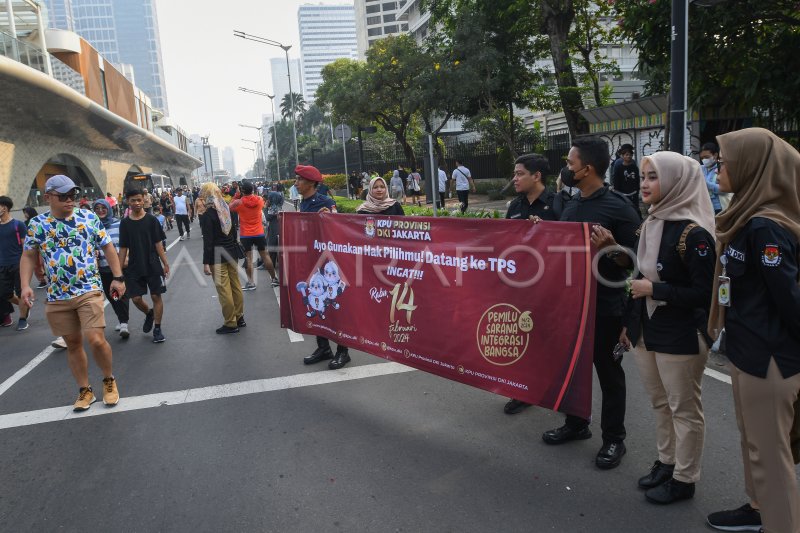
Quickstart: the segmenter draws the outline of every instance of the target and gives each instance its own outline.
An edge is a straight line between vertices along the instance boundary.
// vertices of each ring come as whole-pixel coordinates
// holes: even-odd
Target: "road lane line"
[[[303,342],[304,340],[302,335],[288,328],[285,328],[289,336],[290,342]],[[278,302],[280,308],[280,296],[279,287],[273,287],[274,293]]]
[[[30,361],[13,375],[0,384],[0,397],[10,388],[48,358],[56,349],[52,346],[48,346],[38,354]],[[179,236],[169,245],[166,250],[171,249],[179,240]],[[104,299],[103,309],[104,308],[109,305],[108,299]]]
[[[710,368],[705,368],[704,373],[708,376],[719,381],[726,383],[730,385],[732,384],[731,377],[728,375]]]
[[[98,402],[90,410],[80,413],[74,413],[71,406],[67,406],[0,415],[0,430],[39,424],[126,412],[165,406],[172,406],[232,397],[349,381],[415,371],[415,369],[398,363],[388,362],[335,370],[300,374],[197,388],[131,397],[122,397],[119,404],[111,409]]]

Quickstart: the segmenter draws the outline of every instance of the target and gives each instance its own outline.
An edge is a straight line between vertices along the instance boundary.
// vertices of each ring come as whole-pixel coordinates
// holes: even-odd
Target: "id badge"
[[[730,287],[730,278],[726,276],[722,275],[719,276],[718,299],[718,304],[726,307],[730,307],[731,298]]]

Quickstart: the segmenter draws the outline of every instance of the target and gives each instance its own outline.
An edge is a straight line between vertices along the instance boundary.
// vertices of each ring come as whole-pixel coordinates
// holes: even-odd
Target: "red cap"
[[[309,181],[322,182],[323,178],[320,172],[316,167],[312,166],[299,165],[296,166],[294,171],[296,175]]]

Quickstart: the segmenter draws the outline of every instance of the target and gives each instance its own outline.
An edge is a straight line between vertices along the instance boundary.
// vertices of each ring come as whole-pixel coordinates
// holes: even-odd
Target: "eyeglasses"
[[[52,192],[47,193],[58,198],[60,202],[75,201],[79,195],[75,192],[63,194]]]

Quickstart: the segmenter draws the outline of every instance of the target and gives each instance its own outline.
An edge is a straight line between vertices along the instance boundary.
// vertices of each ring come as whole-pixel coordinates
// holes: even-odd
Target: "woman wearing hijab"
[[[216,329],[217,334],[237,333],[241,327],[245,327],[243,295],[237,268],[237,261],[245,257],[236,238],[228,205],[225,201],[220,190],[215,184],[206,182],[202,185],[199,198],[206,209],[199,218],[203,239],[203,268],[206,275],[212,276],[217,292],[224,320],[224,325]]]
[[[118,324],[115,329],[123,339],[127,339],[129,335],[128,323],[129,319],[129,298],[127,294],[114,298],[110,291],[110,286],[113,279],[113,274],[103,254],[100,253],[98,264],[102,284],[105,295],[111,305],[118,320]],[[99,219],[106,232],[119,253],[119,232],[120,220],[113,216],[113,211],[109,203],[104,198],[93,201],[92,209]]]
[[[404,210],[397,200],[389,197],[387,186],[383,178],[379,177],[375,177],[370,182],[367,194],[366,201],[357,208],[356,212],[362,214],[399,215],[404,215]]]
[[[720,191],[734,193],[729,207],[717,217],[717,250],[720,260],[716,267],[715,288],[708,331],[714,338],[725,327],[737,424],[740,430],[746,489],[750,502],[735,510],[718,512],[708,516],[708,524],[718,529],[735,530],[762,530],[768,533],[800,533],[800,495],[794,466],[797,460],[800,382],[800,288],[798,284],[798,259],[800,235],[800,153],[773,133],[761,128],[751,128],[717,136],[720,149],[720,170],[718,176]]]
[[[649,215],[641,227],[637,253],[640,277],[632,282],[628,324],[621,334],[620,343],[627,348],[634,346],[633,354],[656,416],[656,436],[658,457],[649,473],[637,482],[649,502],[667,504],[693,497],[700,475],[704,436],[704,418],[701,400],[701,381],[707,358],[708,344],[700,332],[704,331],[713,284],[714,263],[714,225],[713,210],[700,169],[695,160],[673,152],[660,152],[642,159],[641,190],[643,202],[649,206]]]

